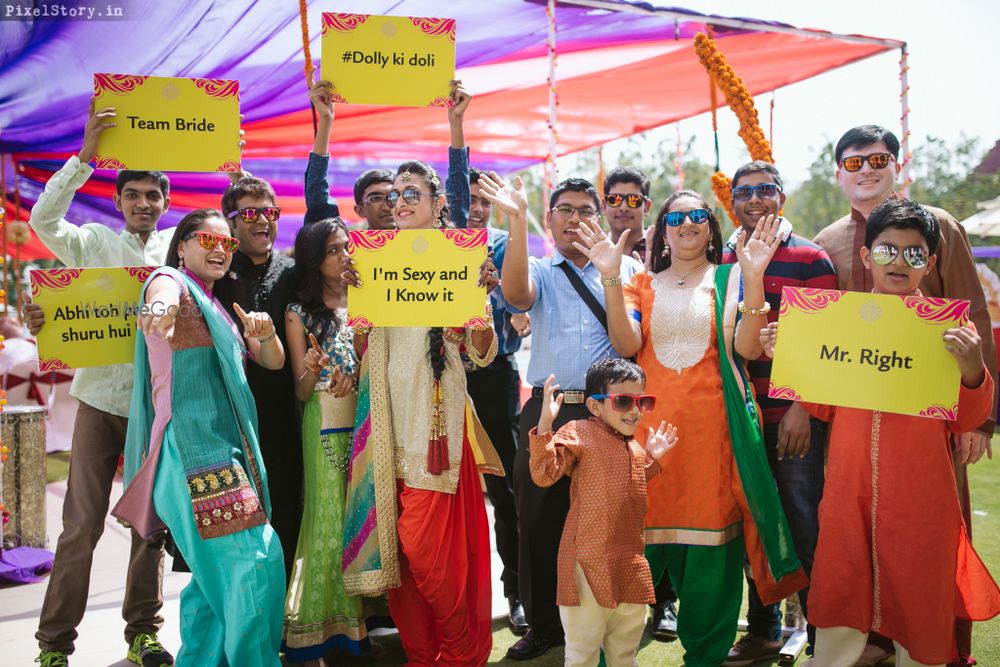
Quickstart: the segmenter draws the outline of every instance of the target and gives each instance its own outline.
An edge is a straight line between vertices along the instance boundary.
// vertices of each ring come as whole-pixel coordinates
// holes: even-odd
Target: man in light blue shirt
[[[559,543],[569,504],[569,479],[564,479],[547,489],[536,486],[529,474],[528,433],[540,417],[542,386],[551,373],[564,394],[564,402],[554,429],[571,420],[588,418],[583,389],[588,368],[599,359],[619,356],[612,347],[604,321],[604,291],[600,273],[574,245],[580,239],[578,232],[581,222],[599,220],[600,202],[595,187],[584,179],[572,178],[561,182],[551,194],[546,218],[556,250],[551,258],[528,258],[526,222],[512,219],[502,271],[502,291],[510,312],[530,312],[533,335],[527,378],[533,388],[531,397],[522,408],[518,448],[513,477],[519,528],[519,584],[522,604],[531,629],[507,654],[511,659],[528,660],[543,654],[551,647],[565,643],[556,600],[556,566]],[[626,282],[643,267],[628,256],[622,262],[621,281]],[[597,313],[588,305],[569,277],[572,273],[581,289],[588,290]]]

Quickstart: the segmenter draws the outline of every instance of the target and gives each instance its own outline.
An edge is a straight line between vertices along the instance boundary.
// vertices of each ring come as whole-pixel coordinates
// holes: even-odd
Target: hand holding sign
[[[487,293],[492,292],[498,286],[500,281],[499,272],[491,259],[494,255],[493,251],[489,251],[487,258],[480,266],[480,274],[477,285],[486,288]]]
[[[95,113],[96,99],[91,96],[89,108],[89,117],[85,127],[83,144],[78,156],[81,163],[86,164],[93,160],[97,152],[99,140],[102,132],[117,125],[114,121],[116,114],[115,107],[105,107]]]
[[[982,383],[985,370],[983,365],[982,346],[982,341],[976,330],[974,323],[970,322],[967,325],[946,330],[943,335],[946,348],[958,362],[963,384],[968,387],[973,388],[977,387]]]
[[[318,82],[312,82],[316,69],[314,67],[309,76],[309,98],[311,103],[319,118],[332,120],[334,116],[333,96],[334,92],[334,87],[332,83],[326,80],[322,80]]]
[[[233,303],[234,310],[242,322],[244,329],[244,336],[247,338],[255,338],[262,343],[269,340],[275,336],[275,327],[270,317],[267,313],[259,312],[253,312],[247,313],[240,307],[238,303]]]

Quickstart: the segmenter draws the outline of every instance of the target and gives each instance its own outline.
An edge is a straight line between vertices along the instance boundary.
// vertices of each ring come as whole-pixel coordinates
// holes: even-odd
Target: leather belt
[[[581,404],[585,402],[586,394],[583,390],[557,390],[557,395],[561,393],[564,397],[562,401],[566,404]],[[530,396],[540,398],[544,396],[544,387],[533,387]]]

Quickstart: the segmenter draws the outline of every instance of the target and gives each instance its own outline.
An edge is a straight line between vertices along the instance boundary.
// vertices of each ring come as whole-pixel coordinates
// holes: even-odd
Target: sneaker
[[[777,659],[784,644],[780,641],[772,641],[759,636],[748,633],[742,636],[729,652],[726,660],[722,663],[722,667],[746,667],[760,661]]]
[[[175,662],[173,656],[163,648],[156,634],[144,633],[139,633],[134,639],[127,653],[127,660],[141,667],[159,667],[163,665],[171,665]]]
[[[664,602],[653,605],[653,614],[649,624],[649,630],[652,637],[658,641],[667,642],[673,641],[677,639],[677,626],[678,622],[677,617],[676,610],[673,603],[669,601]]]
[[[34,662],[39,663],[41,667],[68,667],[68,656],[66,653],[55,651],[42,651]]]

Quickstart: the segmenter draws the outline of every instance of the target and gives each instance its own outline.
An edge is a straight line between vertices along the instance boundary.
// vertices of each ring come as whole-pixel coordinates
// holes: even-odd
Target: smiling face
[[[690,217],[685,217],[683,222],[680,226],[672,227],[665,225],[666,233],[666,243],[670,246],[671,256],[675,259],[687,260],[706,256],[707,247],[711,237],[710,223],[708,221],[698,224],[692,223]],[[667,212],[684,212],[707,208],[704,202],[694,197],[688,196],[681,196],[672,202]]]
[[[874,169],[866,159],[859,171],[849,172],[840,163],[836,172],[837,180],[843,192],[854,208],[870,210],[888,198],[893,192],[896,178],[902,168],[896,160],[890,160],[887,166],[881,169]],[[866,146],[851,146],[844,150],[840,159],[851,156],[866,156],[877,153],[891,153],[883,140]]]
[[[936,255],[930,255],[927,266],[917,269],[910,267],[904,259],[905,249],[915,247],[922,248],[926,254],[928,246],[922,234],[915,229],[903,229],[888,227],[873,240],[871,248],[861,247],[860,256],[866,268],[871,271],[876,293],[900,295],[909,295],[915,292],[924,276],[931,271],[936,262]],[[898,251],[895,258],[887,265],[880,265],[873,261],[872,250],[884,244],[894,246]]]
[[[481,229],[487,227],[491,216],[492,208],[492,203],[485,199],[481,194],[482,190],[478,183],[472,183],[470,186],[470,206],[468,220],[468,228]]]
[[[580,242],[580,237],[578,231],[581,223],[580,210],[591,212],[589,220],[599,220],[594,199],[588,192],[567,190],[561,193],[554,203],[552,209],[547,212],[546,219],[552,233],[553,242],[557,250],[568,259],[576,259],[583,257],[582,253],[573,246],[573,241]],[[574,209],[568,214],[561,211],[564,207]]]
[[[158,180],[153,179],[129,180],[123,185],[121,195],[115,194],[113,198],[116,209],[122,212],[125,221],[126,231],[146,237],[155,229],[158,219],[169,207],[170,198],[163,195]]]
[[[405,172],[394,179],[391,191],[400,194],[392,210],[393,221],[399,229],[432,229],[440,211],[444,204],[444,196],[432,196],[429,185],[423,178],[415,174]],[[408,202],[404,194],[418,192],[420,197],[414,202]]]
[[[630,182],[616,182],[610,186],[608,192],[605,193],[605,201],[603,205],[603,211],[611,232],[611,240],[616,243],[625,230],[631,230],[627,241],[630,245],[639,241],[643,235],[643,222],[651,207],[651,202],[647,197],[638,208],[629,208],[624,199],[618,207],[609,206],[606,196],[616,194],[625,196],[630,195],[637,195],[642,196],[642,189],[638,184]]]
[[[254,223],[245,223],[238,214],[233,221],[233,234],[240,242],[239,250],[249,257],[256,263],[263,263],[269,257],[276,235],[278,222],[268,222],[263,215],[259,215]],[[236,201],[236,209],[273,207],[277,203],[268,197],[243,196]]]
[[[324,261],[320,266],[320,272],[325,282],[330,283],[339,282],[344,271],[345,267],[344,261],[348,256],[347,248],[348,244],[348,234],[342,229],[337,229],[328,236],[326,242],[326,253]]]
[[[366,221],[369,229],[378,230],[395,228],[392,211],[389,207],[386,198],[393,185],[388,182],[376,182],[365,188],[360,205],[355,205],[355,212]]]
[[[777,215],[783,206],[786,198],[784,192],[779,192],[773,197],[762,197],[756,190],[749,200],[733,200],[733,208],[740,224],[749,234],[753,232],[761,217],[772,215]],[[750,173],[740,177],[738,183],[733,183],[733,187],[752,186],[767,184],[776,184],[773,176],[763,171]]]
[[[229,269],[233,254],[224,250],[222,243],[216,243],[212,249],[207,249],[202,246],[196,233],[189,238],[178,243],[177,250],[178,257],[183,260],[183,266],[210,287],[217,280],[221,279]],[[213,216],[206,219],[196,228],[195,232],[205,232],[222,237],[230,237],[230,227],[222,217]]]
[[[587,405],[590,412],[611,428],[625,436],[632,436],[638,428],[641,418],[641,414],[636,403],[626,412],[619,412],[612,407],[612,401],[609,397],[599,401],[588,397]],[[619,394],[640,395],[645,392],[645,386],[643,382],[635,381],[624,381],[626,382],[608,384],[605,394]]]

